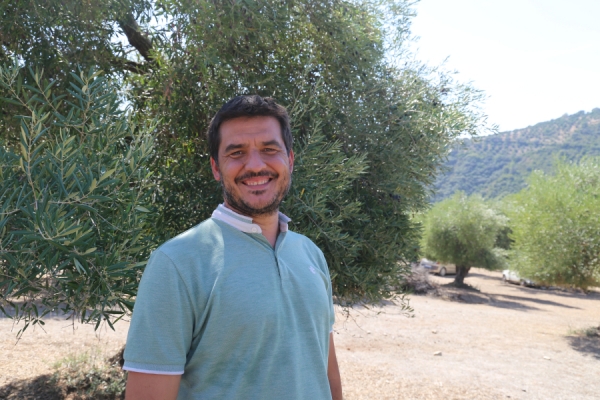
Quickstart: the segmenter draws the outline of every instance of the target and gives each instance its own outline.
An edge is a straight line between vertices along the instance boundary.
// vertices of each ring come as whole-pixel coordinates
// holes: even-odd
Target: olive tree
[[[158,224],[166,238],[208,217],[221,198],[212,177],[204,134],[211,117],[225,101],[235,95],[255,93],[274,97],[291,111],[296,152],[304,154],[297,162],[292,190],[281,208],[294,220],[294,229],[311,237],[324,251],[330,268],[335,295],[350,301],[361,299],[375,300],[391,295],[404,273],[399,262],[412,259],[419,232],[409,218],[410,213],[427,206],[428,189],[453,139],[460,134],[476,134],[483,124],[476,107],[481,94],[468,86],[458,85],[451,77],[410,61],[406,51],[409,35],[410,1],[354,1],[328,0],[231,2],[166,0],[156,10],[167,23],[155,33],[164,43],[160,49],[160,68],[148,75],[132,77],[132,101],[144,114],[160,116],[159,144],[154,168],[160,180],[157,202],[161,204]],[[323,148],[336,157],[322,156]]]
[[[103,68],[123,86],[123,104],[130,105],[139,121],[150,118],[158,121],[149,166],[153,188],[149,190],[156,217],[146,229],[160,242],[206,219],[221,199],[221,192],[210,171],[205,132],[211,117],[231,97],[242,94],[270,95],[289,109],[293,120],[294,150],[298,154],[292,189],[281,209],[294,219],[294,229],[311,237],[324,251],[330,267],[335,296],[348,301],[380,299],[392,295],[404,273],[399,262],[413,258],[419,231],[408,215],[426,207],[429,188],[453,140],[460,134],[474,135],[485,128],[485,119],[478,107],[482,93],[453,81],[453,76],[414,62],[406,47],[410,40],[411,0],[267,0],[245,1],[183,0],[112,0],[83,6],[75,1],[48,0],[43,7],[26,0],[3,2],[1,57],[16,58],[25,65],[45,66],[59,93],[69,87],[65,79],[78,64]],[[0,136],[5,137],[8,149],[18,150],[19,127],[12,122],[13,109],[3,108],[0,118]],[[21,18],[30,29],[15,27],[12,21]]]
[[[511,257],[517,270],[525,276],[541,283],[586,289],[592,286],[600,285],[600,209],[600,158],[588,158],[577,163],[557,162],[554,175],[536,171],[529,178],[527,187],[510,199],[508,210],[511,221],[512,232],[511,237],[514,241]]]
[[[489,269],[497,269],[503,266],[505,262],[506,251],[497,245],[500,237],[502,238],[508,222],[508,218],[491,207],[478,195],[467,196],[462,192],[457,192],[451,197],[434,205],[424,216],[423,223],[422,252],[427,257],[441,262],[454,263],[457,268],[457,273],[454,283],[461,286],[471,267],[477,267]]]
[[[128,112],[122,109],[117,89],[97,72],[92,71],[72,76],[72,86],[67,94],[52,95],[52,84],[43,81],[41,73],[31,72],[33,86],[21,85],[19,67],[0,68],[0,86],[12,96],[4,99],[22,112],[17,117],[20,128],[18,151],[14,151],[0,141],[0,312],[25,321],[21,334],[30,324],[43,323],[42,318],[51,311],[66,313],[82,322],[111,323],[132,308],[141,270],[153,241],[148,218],[152,180],[147,164],[153,150],[153,126],[146,123],[137,124]],[[61,102],[68,104],[66,115],[59,111]]]
[[[75,0],[0,0],[0,65],[11,64],[16,59],[23,68],[19,73],[19,79],[25,84],[36,85],[26,68],[43,69],[45,78],[53,83],[53,93],[64,93],[70,88],[70,73],[77,73],[78,68],[101,70],[114,79],[122,79],[127,73],[141,73],[151,68],[152,62],[150,51],[151,43],[141,28],[151,17],[151,2],[147,0],[106,0],[90,2]],[[20,126],[13,116],[20,112],[18,106],[4,102],[0,108],[0,135],[7,144],[18,145]],[[128,42],[137,44],[139,58],[132,53]],[[0,87],[0,97],[10,97],[9,93]],[[69,112],[65,107],[61,112]],[[127,40],[120,40],[121,36]]]

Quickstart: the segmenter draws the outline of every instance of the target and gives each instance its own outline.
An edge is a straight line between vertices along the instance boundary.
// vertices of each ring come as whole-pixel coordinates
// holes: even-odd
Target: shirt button
[[[258,228],[254,227],[253,226],[252,231],[253,233],[257,233],[258,232]]]

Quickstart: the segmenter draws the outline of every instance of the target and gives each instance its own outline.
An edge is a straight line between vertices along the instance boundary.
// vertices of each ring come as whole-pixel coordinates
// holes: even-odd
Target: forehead
[[[283,146],[283,140],[281,131],[281,127],[278,120],[274,117],[268,116],[257,116],[255,117],[241,117],[228,120],[222,123],[219,128],[220,138],[220,150],[230,144],[243,144],[249,142],[260,142],[278,140]]]

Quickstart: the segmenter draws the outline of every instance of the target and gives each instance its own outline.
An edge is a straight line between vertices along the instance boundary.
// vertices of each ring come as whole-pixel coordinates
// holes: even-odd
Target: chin
[[[249,191],[242,191],[235,187],[223,184],[222,185],[224,198],[228,206],[239,213],[251,217],[255,217],[275,214],[279,211],[279,206],[289,190],[289,186],[273,193],[269,188],[263,190]]]
[[[271,215],[278,212],[279,206],[281,202],[279,199],[273,198],[262,201],[249,201],[236,197],[227,196],[226,200],[228,206],[240,214],[252,217],[267,215]]]

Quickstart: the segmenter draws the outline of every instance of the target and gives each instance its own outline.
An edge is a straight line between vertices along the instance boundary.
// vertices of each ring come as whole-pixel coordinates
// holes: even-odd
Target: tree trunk
[[[455,278],[454,283],[456,286],[460,286],[464,285],[464,279],[468,273],[471,267],[457,265],[456,267],[457,271],[456,277]]]
[[[127,38],[130,45],[137,49],[141,56],[148,62],[154,61],[151,54],[152,46],[152,41],[146,34],[142,32],[133,15],[130,13],[117,21]]]

